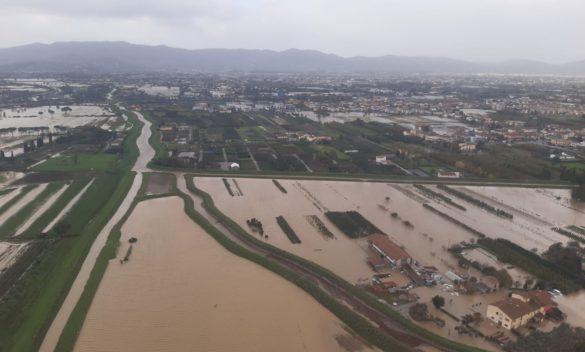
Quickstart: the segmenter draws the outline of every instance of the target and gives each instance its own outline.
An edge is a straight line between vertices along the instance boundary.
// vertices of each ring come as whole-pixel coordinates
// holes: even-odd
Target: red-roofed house
[[[367,240],[371,248],[373,249],[385,258],[392,265],[400,267],[407,264],[411,264],[413,260],[411,256],[403,249],[398,245],[389,239],[388,236],[381,234],[374,234],[367,237]]]
[[[502,326],[508,330],[518,328],[527,324],[529,320],[539,314],[544,314],[556,306],[556,304],[545,291],[523,291],[511,293],[511,297],[488,305],[486,314],[488,318]]]

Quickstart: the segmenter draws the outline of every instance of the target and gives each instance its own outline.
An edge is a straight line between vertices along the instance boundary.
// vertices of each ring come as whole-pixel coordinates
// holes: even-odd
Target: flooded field
[[[450,270],[458,265],[445,250],[449,245],[462,241],[469,241],[473,236],[459,227],[430,213],[426,213],[421,204],[407,196],[395,186],[379,183],[278,180],[289,191],[285,194],[277,189],[269,179],[236,179],[245,196],[232,197],[228,194],[220,178],[195,178],[196,185],[212,195],[218,207],[247,230],[246,220],[255,217],[261,221],[267,234],[269,243],[316,262],[352,282],[362,278],[368,278],[375,272],[365,263],[368,255],[367,245],[364,239],[350,239],[339,231],[323,214],[323,210],[338,211],[356,210],[398,243],[404,246],[411,255],[425,265],[433,265],[442,271]],[[281,231],[275,220],[278,215],[284,216],[303,242],[294,246]],[[334,235],[336,239],[327,239],[320,235],[306,220],[305,215],[317,215],[320,219]],[[415,227],[406,227],[403,221],[410,221]],[[392,212],[398,213],[396,219],[391,216]]]
[[[56,126],[62,126],[73,127],[85,125],[114,116],[112,112],[99,106],[87,105],[71,105],[67,107],[72,111],[62,111],[66,106],[47,106],[23,108],[0,109],[0,128],[25,127],[48,127],[52,129]]]
[[[452,198],[467,207],[466,213],[460,212],[456,217],[471,226],[491,237],[499,237],[508,239],[529,250],[535,249],[539,252],[543,252],[551,245],[557,242],[567,243],[570,239],[552,230],[552,227],[564,227],[570,225],[585,225],[585,206],[571,203],[569,190],[519,188],[500,187],[453,187],[514,215],[513,220],[503,219],[462,201]],[[450,214],[456,214],[454,210],[445,210]]]
[[[21,108],[16,108],[0,109],[0,147],[5,153],[17,155],[22,153],[22,142],[29,141],[35,139],[41,132],[45,133],[45,144],[49,142],[46,132],[50,132],[57,133],[60,127],[68,127],[70,128],[87,125],[100,125],[108,129],[124,130],[125,123],[112,113],[109,109],[98,106],[90,105],[73,105],[69,106],[48,106]],[[59,135],[53,138],[58,139]],[[41,128],[46,130],[41,131]]]
[[[424,265],[433,265],[442,271],[455,269],[458,265],[446,252],[446,248],[461,241],[471,242],[476,238],[471,232],[423,208],[422,204],[427,203],[444,213],[493,238],[506,238],[529,250],[533,249],[542,252],[555,242],[568,242],[568,238],[552,230],[552,226],[581,225],[585,224],[585,211],[568,203],[569,190],[556,190],[485,187],[452,187],[464,191],[514,215],[513,219],[502,218],[447,194],[458,204],[464,206],[465,210],[459,209],[446,203],[427,197],[413,186],[377,183],[279,180],[289,192],[285,194],[279,191],[268,179],[236,179],[244,196],[230,197],[220,178],[196,178],[196,184],[212,195],[219,208],[239,223],[242,227],[247,228],[246,220],[254,217],[262,221],[270,242],[282,248],[303,256],[329,268],[349,280],[355,280],[361,276],[371,274],[369,267],[365,266],[365,245],[362,240],[350,240],[342,234],[323,215],[324,210],[339,211],[356,210],[407,250],[416,259]],[[280,215],[284,216],[294,230],[298,233],[302,243],[294,245],[283,235],[273,219]],[[306,222],[305,215],[318,215],[337,239],[326,240]],[[442,192],[434,186],[426,186],[437,192]],[[405,221],[411,222],[412,226],[405,226]]]
[[[188,217],[184,214],[182,199],[175,197],[148,200],[139,204],[122,229],[123,233],[117,259],[110,262],[82,329],[75,350],[80,351],[259,351],[362,351],[371,350],[347,333],[340,321],[297,287],[274,274],[225,250]],[[127,262],[122,265],[119,260],[128,254],[129,237],[137,238]]]
[[[243,196],[231,196],[220,178],[196,178],[195,184],[212,195],[217,207],[248,230],[247,219],[256,218],[262,222],[265,231],[269,236],[267,242],[316,262],[350,281],[371,276],[374,272],[366,265],[367,247],[363,239],[351,240],[344,235],[324,216],[322,212],[356,210],[400,245],[422,265],[433,265],[442,273],[460,270],[457,261],[445,249],[462,241],[473,242],[476,238],[471,232],[421,206],[426,203],[461,222],[494,238],[506,238],[528,249],[542,251],[555,242],[567,242],[567,238],[550,229],[561,221],[563,226],[574,224],[584,225],[583,210],[569,203],[569,191],[561,190],[484,187],[451,187],[513,214],[513,220],[500,217],[446,193],[434,186],[425,186],[436,192],[445,194],[465,210],[433,198],[411,185],[356,182],[278,180],[288,193],[283,193],[268,179],[236,179]],[[440,285],[434,288],[419,287],[410,291],[420,297],[419,302],[429,302],[432,296],[439,294],[447,298],[446,309],[456,316],[478,312],[484,314],[487,304],[505,297],[507,290],[489,294],[462,295]],[[463,252],[468,258],[507,270],[514,280],[522,283],[529,278],[526,273],[503,264],[487,252],[474,250]],[[585,314],[574,311],[575,302],[585,303],[585,295],[559,298],[560,308],[569,314],[569,321],[582,326],[585,322]],[[448,323],[443,329],[431,323],[421,325],[446,337],[455,338],[455,322],[443,313],[435,313]],[[301,244],[292,244],[275,222],[275,217],[283,215],[301,240]],[[324,238],[304,219],[308,214],[315,215],[333,232],[335,238]],[[456,340],[494,350],[496,346],[461,335]],[[486,334],[495,333],[499,329],[488,321],[484,321],[478,328]],[[393,280],[402,285],[410,281],[403,275],[392,269]],[[467,273],[480,279],[483,275],[471,267]],[[405,226],[406,220],[413,226]],[[396,307],[401,311],[408,308]]]

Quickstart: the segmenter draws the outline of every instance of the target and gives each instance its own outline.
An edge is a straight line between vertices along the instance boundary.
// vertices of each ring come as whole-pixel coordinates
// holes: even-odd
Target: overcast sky
[[[479,61],[493,61],[522,58],[558,63],[585,59],[585,0],[212,0],[0,0],[0,48],[38,42],[108,40],[120,40],[141,44],[161,44],[185,48],[239,48],[284,50],[289,48],[314,49],[343,56],[375,56],[388,54],[417,56],[441,56]]]

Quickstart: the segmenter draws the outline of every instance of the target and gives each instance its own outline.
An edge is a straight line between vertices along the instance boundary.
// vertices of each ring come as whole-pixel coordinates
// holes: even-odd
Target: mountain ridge
[[[164,45],[153,46],[136,44],[120,41],[60,42],[48,44],[36,43],[0,49],[0,72],[9,73],[56,73],[77,72],[100,73],[159,72],[193,73],[198,72],[279,72],[302,73],[322,72],[337,73],[440,74],[476,73],[585,75],[585,60],[576,61],[563,64],[551,64],[534,60],[512,60],[497,62],[476,62],[453,59],[445,57],[388,55],[372,57],[364,56],[343,57],[333,54],[327,54],[317,50],[289,49],[281,51],[254,49],[226,49],[222,48],[192,49],[175,48]]]

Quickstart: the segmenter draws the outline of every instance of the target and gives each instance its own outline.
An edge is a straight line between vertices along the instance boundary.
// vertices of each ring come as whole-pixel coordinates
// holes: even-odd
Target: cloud
[[[585,11],[585,3],[577,0],[314,0],[122,0],[51,0],[6,0],[0,3],[0,31],[11,34],[0,36],[0,46],[4,47],[32,42],[46,42],[72,40],[123,40],[144,44],[162,44],[190,48],[218,47],[271,49],[282,50],[289,48],[315,49],[347,56],[385,54],[443,56],[473,60],[487,61],[523,58],[562,62],[585,58],[585,47],[580,42],[585,29],[581,16]]]

